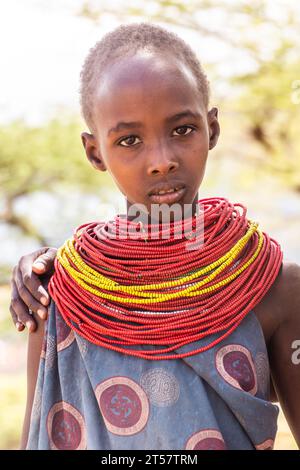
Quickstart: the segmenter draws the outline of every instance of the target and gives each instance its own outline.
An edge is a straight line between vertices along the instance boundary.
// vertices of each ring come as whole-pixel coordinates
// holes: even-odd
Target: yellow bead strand
[[[250,226],[246,234],[223,256],[218,260],[188,276],[172,281],[154,284],[131,286],[125,286],[113,281],[99,273],[85,263],[76,251],[74,245],[75,239],[69,239],[58,251],[57,256],[58,260],[70,275],[81,287],[99,297],[125,303],[133,302],[139,304],[148,304],[165,301],[184,296],[191,297],[213,291],[222,286],[226,285],[234,279],[250,265],[256,258],[262,248],[263,242],[263,234],[258,228],[258,223],[249,221]],[[211,281],[231,263],[232,263],[244,247],[255,231],[257,231],[259,238],[257,249],[250,259],[240,268],[234,273],[223,280],[210,287],[199,290],[196,289]],[[178,292],[172,293],[159,293],[157,290],[184,284],[189,281],[214,269],[217,268],[215,271],[204,279]],[[90,285],[103,289],[125,292],[138,297],[144,297],[141,299],[124,298],[101,292]],[[71,266],[69,259],[78,269],[78,271]],[[156,292],[145,292],[155,288]]]

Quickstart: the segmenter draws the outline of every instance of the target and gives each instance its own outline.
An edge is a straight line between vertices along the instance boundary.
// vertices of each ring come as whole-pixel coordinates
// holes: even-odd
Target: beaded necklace
[[[246,208],[240,203],[231,204],[226,198],[206,198],[198,201],[203,209],[203,242],[198,249],[187,250],[187,244],[194,243],[190,237],[177,235],[182,233],[183,220],[166,225],[146,225],[136,238],[137,223],[117,215],[113,221],[88,223],[79,226],[59,250],[55,262],[55,271],[49,283],[49,291],[66,323],[81,336],[94,344],[129,355],[152,360],[174,359],[194,355],[215,346],[235,330],[247,314],[257,305],[273,284],[281,267],[283,255],[279,244],[258,228],[258,223],[246,218]],[[183,222],[193,238],[196,234],[196,215]],[[189,352],[173,353],[176,349],[193,342],[195,348]],[[117,233],[121,239],[110,238],[107,233]],[[168,228],[171,236],[164,239],[163,235]],[[210,336],[217,334],[209,343]],[[205,338],[205,342],[196,342]]]

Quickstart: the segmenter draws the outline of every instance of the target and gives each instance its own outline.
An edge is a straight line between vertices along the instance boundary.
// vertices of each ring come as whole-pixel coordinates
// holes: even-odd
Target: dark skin
[[[180,182],[185,184],[186,190],[179,204],[190,204],[194,213],[198,196],[198,191],[204,176],[208,152],[216,145],[220,131],[216,107],[207,111],[197,88],[195,79],[189,70],[176,59],[141,54],[121,61],[107,69],[106,74],[96,93],[94,113],[95,128],[92,134],[85,132],[81,135],[87,158],[96,170],[109,172],[120,190],[127,199],[127,211],[135,203],[144,204],[147,210],[151,211],[151,202],[148,192],[158,182]],[[300,366],[292,362],[292,343],[300,338],[300,267],[294,263],[284,262],[276,280],[268,292],[255,308],[255,313],[261,325],[268,351],[271,369],[272,381],[271,400],[280,402],[296,441],[300,447]],[[47,275],[51,274],[56,248],[43,248],[42,250],[23,257],[15,268],[12,279],[12,300],[10,308],[13,320],[20,332],[24,329],[24,323],[34,335],[29,335],[29,345],[28,364],[35,364],[29,368],[29,387],[27,407],[27,417],[24,423],[23,446],[25,445],[34,388],[43,333],[42,309],[47,310],[40,300],[48,294],[40,292],[41,286],[39,275],[44,274],[43,285],[47,286]],[[141,122],[139,126],[132,126],[108,133],[120,121]],[[190,109],[196,116],[186,116],[177,119],[173,117]],[[34,261],[41,261],[41,268],[34,266]],[[36,316],[28,315],[28,305]]]
[[[179,204],[192,204],[192,211],[195,212],[198,196],[198,190],[203,179],[209,149],[216,145],[220,131],[216,107],[207,112],[197,87],[196,80],[188,68],[176,60],[166,62],[161,56],[145,57],[141,54],[111,66],[97,91],[97,102],[100,106],[95,106],[95,117],[96,127],[94,135],[83,133],[82,139],[88,159],[97,170],[104,171],[108,170],[116,184],[127,200],[127,211],[134,204],[143,204],[151,212],[151,202],[148,193],[156,182],[185,183],[186,191]],[[125,122],[142,123],[123,128],[116,131],[116,123]],[[179,115],[188,110],[198,115],[196,117]],[[157,83],[154,94],[153,83]],[[177,133],[176,128],[180,129],[181,135]]]

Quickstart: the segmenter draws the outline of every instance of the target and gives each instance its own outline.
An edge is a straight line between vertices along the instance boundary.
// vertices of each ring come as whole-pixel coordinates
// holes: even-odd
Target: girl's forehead
[[[95,99],[95,110],[96,114],[100,114],[102,119],[106,121],[114,120],[122,115],[137,114],[143,114],[143,112],[156,112],[173,107],[189,107],[199,100],[199,92],[196,80],[194,76],[187,66],[174,59],[173,61],[167,61],[163,58],[143,57],[137,57],[135,56],[113,65],[106,73],[98,87]]]
[[[131,94],[135,91],[140,92],[143,90],[154,92],[157,88],[161,89],[171,87],[176,84],[178,88],[197,88],[197,82],[195,76],[186,64],[179,60],[171,56],[166,58],[162,54],[142,52],[123,59],[106,68],[97,87],[96,93],[97,97],[105,97],[109,93],[114,93],[130,89]]]

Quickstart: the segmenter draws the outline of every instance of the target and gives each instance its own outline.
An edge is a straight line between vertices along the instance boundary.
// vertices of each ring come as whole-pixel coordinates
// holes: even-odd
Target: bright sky
[[[0,22],[0,62],[1,66],[0,83],[0,122],[4,123],[16,118],[23,118],[31,124],[39,123],[51,116],[59,106],[66,106],[72,109],[78,110],[78,90],[80,69],[90,47],[108,31],[120,24],[110,16],[105,17],[105,26],[95,26],[89,21],[72,14],[78,5],[82,4],[82,0],[61,0],[54,2],[42,0],[0,0],[1,9]],[[208,49],[202,42],[199,46],[199,35],[167,26],[177,32],[197,51],[200,47],[204,53]],[[224,53],[211,42],[209,56],[213,53],[216,58],[221,57]]]
[[[28,0],[0,0],[1,5],[0,26],[0,59],[1,63],[0,86],[0,118],[2,122],[17,117],[23,117],[28,121],[34,123],[39,121],[54,112],[56,105],[65,105],[76,108],[77,102],[78,79],[81,65],[89,48],[99,38],[99,32],[95,34],[95,28],[88,22],[72,15],[68,9],[63,7],[64,1],[56,2],[48,2],[46,7],[44,1]],[[60,8],[54,8],[51,3],[61,4]],[[74,6],[79,2],[73,1]]]
[[[79,76],[81,66],[88,51],[102,35],[120,24],[110,16],[105,17],[104,26],[95,26],[90,21],[71,14],[84,0],[61,0],[57,1],[35,0],[0,0],[0,65],[1,69],[0,80],[0,123],[7,122],[15,118],[24,118],[28,123],[37,124],[49,118],[59,106],[65,106],[78,111],[78,98]],[[235,62],[228,54],[228,48],[212,39],[200,39],[199,35],[166,25],[168,28],[180,34],[192,47],[204,63],[214,61],[220,62],[218,73],[223,77],[232,73],[233,66],[240,68],[245,67],[244,58],[242,52]]]

